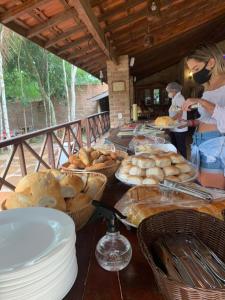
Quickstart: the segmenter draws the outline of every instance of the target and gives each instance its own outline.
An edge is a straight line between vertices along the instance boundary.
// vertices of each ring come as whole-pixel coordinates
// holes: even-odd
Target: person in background
[[[193,74],[193,79],[199,84],[204,85],[204,92],[201,99],[197,98],[190,98],[186,100],[182,107],[183,111],[187,111],[197,104],[200,118],[196,120],[189,120],[189,126],[195,126],[196,130],[193,136],[192,153],[192,161],[196,164],[199,169],[199,182],[204,186],[219,188],[224,189],[225,187],[224,167],[225,147],[225,140],[223,134],[224,126],[221,133],[221,127],[224,121],[221,120],[221,111],[223,115],[223,107],[225,107],[225,60],[223,57],[223,53],[219,47],[215,45],[203,45],[191,53],[186,59],[187,64],[190,70]]]
[[[182,112],[182,105],[184,104],[185,100],[181,93],[182,87],[181,85],[176,82],[172,82],[167,85],[166,89],[169,98],[172,98],[172,102],[170,107],[169,110],[169,116],[173,118],[175,120],[187,120],[187,112]],[[188,129],[188,127],[184,127],[182,128],[176,128],[171,130],[170,133],[171,142],[177,149],[181,154],[182,156],[187,157],[186,146],[186,136]]]

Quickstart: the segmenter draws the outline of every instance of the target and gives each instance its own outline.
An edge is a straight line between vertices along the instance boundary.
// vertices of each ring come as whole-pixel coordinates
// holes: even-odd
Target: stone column
[[[130,87],[129,64],[129,59],[128,55],[119,56],[117,65],[111,61],[107,61],[107,74],[109,94],[110,119],[111,128],[115,128],[125,123],[130,121]],[[125,86],[124,90],[116,91],[116,84],[120,82],[124,82],[124,86]]]

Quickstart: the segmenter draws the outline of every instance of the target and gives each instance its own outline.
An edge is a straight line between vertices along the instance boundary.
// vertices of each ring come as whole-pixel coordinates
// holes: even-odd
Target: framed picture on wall
[[[112,84],[112,88],[113,92],[122,92],[126,90],[126,88],[125,81],[114,81]]]

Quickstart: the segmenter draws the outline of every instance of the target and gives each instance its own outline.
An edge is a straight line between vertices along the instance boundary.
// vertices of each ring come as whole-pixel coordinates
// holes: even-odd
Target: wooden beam
[[[186,33],[197,28],[205,25],[206,24],[214,22],[218,18],[223,17],[225,12],[225,1],[219,5],[210,7],[202,15],[201,11],[197,11],[193,16],[195,20],[194,24],[191,18],[187,17],[182,19],[181,23],[174,22],[165,27],[163,31],[159,28],[159,29],[150,33],[156,37],[156,46],[164,44],[166,45],[172,39],[176,39]],[[140,46],[140,43],[144,44],[143,43],[144,34],[141,34],[135,41],[127,42],[127,45],[122,47],[118,48],[120,55],[125,54],[136,55],[144,51],[149,51]]]
[[[132,0],[134,1],[127,2],[127,1],[119,5],[118,5],[110,10],[106,10],[106,12],[102,15],[98,17],[98,22],[107,21],[108,18],[122,12],[135,7],[136,6],[143,3],[143,0]]]
[[[78,25],[73,27],[69,30],[60,34],[46,42],[45,46],[43,47],[48,48],[56,44],[60,41],[68,38],[74,34],[78,32],[79,32],[84,29],[83,25],[79,25],[81,24]]]
[[[49,0],[28,0],[19,5],[13,5],[12,8],[3,13],[0,14],[0,22],[5,24],[17,18],[26,13],[39,6],[49,2]]]
[[[89,1],[85,0],[73,0],[71,2],[77,11],[78,15],[83,22],[86,26],[88,30],[92,35],[94,39],[100,48],[110,60],[112,60],[116,63],[117,63],[117,59],[116,55],[113,50],[114,49],[110,49],[110,43],[108,39],[105,36],[94,14],[90,5]]]
[[[44,30],[46,30],[51,27],[52,27],[57,24],[66,20],[71,17],[73,17],[76,12],[74,9],[69,9],[69,10],[61,12],[54,16],[48,19],[47,21],[37,25],[29,30],[27,34],[27,38],[30,38],[38,34]]]
[[[70,60],[77,59],[82,59],[84,57],[88,57],[86,56],[98,54],[100,53],[100,49],[98,48],[97,50],[96,48],[92,50],[94,51],[90,51],[89,47],[85,47],[87,48],[82,48],[82,53],[79,53],[79,51],[75,52],[76,53],[71,54],[66,58]],[[101,53],[103,54],[102,51]]]
[[[60,52],[59,50],[58,54],[61,54],[70,49],[76,47],[81,45],[79,44],[81,44],[88,41],[90,39],[90,35],[86,36],[86,35],[69,43],[62,47],[60,47]]]

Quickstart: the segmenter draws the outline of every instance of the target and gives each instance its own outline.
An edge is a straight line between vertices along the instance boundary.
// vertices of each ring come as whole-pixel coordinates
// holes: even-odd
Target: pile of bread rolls
[[[154,123],[155,123],[156,126],[162,127],[166,127],[171,126],[176,124],[176,121],[171,118],[172,117],[166,116],[160,116],[162,117],[157,117]]]
[[[194,168],[189,164],[186,161],[181,155],[173,152],[168,152],[158,151],[158,154],[142,154],[129,157],[123,161],[118,173],[118,178],[125,182],[129,184],[137,185],[144,184],[157,184],[165,179],[170,180],[177,182],[182,182],[187,180],[192,177],[195,173]]]
[[[106,150],[98,150],[91,148],[85,149],[87,148],[81,148],[77,154],[71,155],[69,157],[69,162],[68,169],[79,169],[89,171],[96,171],[103,168],[112,166],[120,163],[121,159],[117,153],[112,151]]]
[[[27,175],[20,180],[16,187],[15,192],[9,193],[4,203],[4,208],[7,209],[19,208],[34,207],[38,206],[58,209],[65,212],[75,212],[86,206],[92,201],[99,190],[102,187],[103,183],[100,177],[92,176],[88,178],[81,177],[74,175],[70,175],[62,173],[58,170],[52,169]]]

